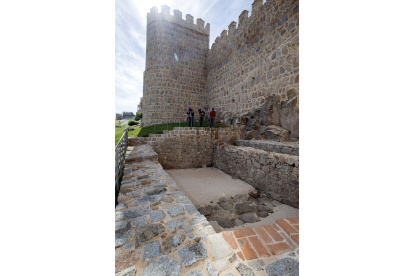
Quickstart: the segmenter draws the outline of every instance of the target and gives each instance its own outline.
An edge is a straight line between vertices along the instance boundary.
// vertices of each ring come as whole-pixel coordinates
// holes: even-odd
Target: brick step
[[[292,155],[299,156],[299,143],[297,142],[278,142],[270,140],[237,140],[236,143],[237,146],[250,147],[267,151],[271,152],[275,152],[279,153]]]

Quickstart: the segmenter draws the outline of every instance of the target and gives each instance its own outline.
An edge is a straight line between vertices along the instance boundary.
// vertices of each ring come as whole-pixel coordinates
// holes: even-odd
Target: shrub
[[[129,126],[135,125],[138,123],[134,120],[129,120],[128,123]]]
[[[138,113],[135,115],[135,121],[139,121],[142,117],[142,112]]]

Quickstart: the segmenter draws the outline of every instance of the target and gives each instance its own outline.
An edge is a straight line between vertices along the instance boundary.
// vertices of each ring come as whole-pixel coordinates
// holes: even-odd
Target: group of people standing
[[[190,107],[189,106],[187,113],[187,117],[188,125],[189,127],[193,127],[194,121],[194,110]],[[198,110],[199,114],[200,120],[200,127],[204,127],[204,120],[206,113],[203,107]],[[210,115],[210,128],[213,127],[214,127],[214,121],[216,114],[214,110],[214,108],[212,108],[212,110],[209,115]]]

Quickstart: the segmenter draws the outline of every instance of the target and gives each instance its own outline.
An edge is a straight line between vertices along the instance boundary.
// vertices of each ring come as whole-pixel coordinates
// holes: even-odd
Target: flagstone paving
[[[216,233],[210,224],[178,187],[158,162],[158,156],[148,144],[134,147],[128,147],[123,179],[115,212],[115,272],[117,276],[131,276],[136,275],[157,276],[164,275],[205,276],[222,275],[226,276],[279,275],[298,275],[299,243],[299,218],[291,218],[277,221],[272,225]]]

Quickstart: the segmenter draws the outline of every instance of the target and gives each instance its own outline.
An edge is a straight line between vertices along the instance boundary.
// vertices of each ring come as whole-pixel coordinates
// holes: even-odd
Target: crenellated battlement
[[[224,31],[217,37],[212,45],[210,54],[214,54],[221,45],[224,45],[234,38],[237,34],[241,32],[242,28],[244,32],[251,23],[255,21],[258,15],[263,14],[263,10],[266,10],[273,6],[279,5],[283,3],[289,3],[283,0],[268,0],[263,5],[263,0],[255,0],[252,4],[252,13],[249,18],[249,10],[243,10],[240,14],[238,18],[238,24],[233,20],[228,27],[228,31]]]
[[[210,106],[214,106],[225,112],[247,112],[260,107],[268,96],[277,94],[283,97],[299,92],[299,0],[267,0],[264,4],[262,0],[252,0],[252,11],[250,15],[248,10],[243,10],[238,17],[238,23],[232,21],[228,26],[228,30],[223,30],[216,39],[208,52],[206,62],[207,66],[206,99]]]
[[[147,25],[157,20],[161,20],[177,24],[209,36],[210,30],[210,24],[208,23],[204,27],[205,21],[200,18],[196,19],[196,25],[194,22],[194,18],[191,14],[186,14],[185,21],[182,17],[182,12],[178,10],[174,9],[174,13],[172,16],[170,13],[170,7],[165,5],[161,5],[161,12],[158,12],[158,7],[155,6],[151,8],[149,13],[147,13]]]
[[[281,2],[284,2],[281,0],[268,0],[263,5],[263,0],[254,0],[252,7],[252,13],[249,18],[249,10],[243,10],[240,14],[238,18],[238,24],[233,20],[228,27],[228,31],[224,35],[224,30],[220,36],[216,38],[211,48],[212,51],[217,48],[219,44],[223,45],[233,37],[235,36],[239,29],[243,29],[247,26],[255,19],[262,9],[267,9],[272,5],[276,5]]]

